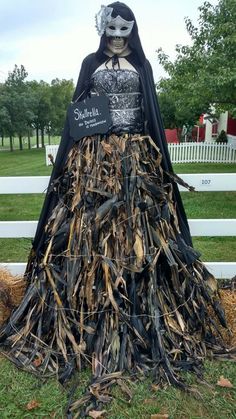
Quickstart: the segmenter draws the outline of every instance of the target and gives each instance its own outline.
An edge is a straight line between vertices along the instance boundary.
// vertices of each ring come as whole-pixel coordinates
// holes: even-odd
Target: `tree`
[[[4,137],[9,135],[10,139],[10,148],[12,152],[13,150],[13,143],[12,138],[13,134],[12,129],[11,119],[9,111],[7,107],[7,102],[9,102],[9,98],[7,98],[6,90],[4,84],[1,84],[0,87],[0,134],[2,138],[2,147],[4,143]]]
[[[236,4],[235,0],[220,0],[216,6],[211,5],[209,2],[205,2],[199,9],[198,27],[194,26],[190,19],[185,19],[187,29],[192,41],[192,46],[176,46],[177,57],[172,63],[169,58],[160,48],[158,51],[158,58],[168,75],[168,78],[163,78],[158,85],[158,91],[172,97],[174,102],[176,111],[175,118],[185,115],[187,124],[197,120],[201,113],[212,113],[212,104],[217,112],[228,110],[231,114],[236,116]]]
[[[45,130],[50,126],[51,116],[51,89],[49,84],[43,81],[37,82],[35,80],[27,83],[32,101],[32,106],[33,116],[32,125],[36,132],[36,137],[37,149],[39,146],[39,133],[41,133],[41,143],[44,148],[44,138]]]
[[[32,116],[30,109],[31,107],[31,98],[28,93],[26,84],[25,79],[28,74],[22,64],[19,68],[16,64],[14,70],[10,72],[6,81],[2,98],[2,106],[5,111],[4,116],[5,123],[7,117],[8,119],[10,142],[13,135],[18,135],[19,139],[19,147],[21,151],[23,149],[23,145],[22,138],[27,132],[30,120],[31,120]]]
[[[22,92],[24,89],[25,84],[25,80],[28,75],[27,71],[26,70],[22,64],[19,68],[16,63],[12,72],[9,72],[8,77],[5,84],[7,85],[5,86],[15,87],[15,88],[18,92]]]
[[[57,78],[51,81],[51,100],[52,110],[51,108],[52,114],[51,127],[54,133],[58,135],[62,135],[61,134],[63,127],[67,109],[70,102],[73,94],[74,88],[73,80],[66,80],[64,79],[60,80]]]
[[[158,99],[161,111],[162,118],[163,120],[164,128],[167,128],[172,129],[178,127],[178,122],[176,118],[176,108],[175,103],[173,99],[174,98],[170,96],[163,90],[161,91],[160,91],[158,95]]]
[[[51,85],[41,80],[40,82],[34,81],[27,82],[30,91],[30,95],[32,98],[32,108],[34,116],[33,121],[33,127],[35,128],[36,132],[37,147],[39,147],[39,132],[41,132],[41,140],[43,148],[44,146],[44,134],[48,133],[50,140],[50,134],[51,130],[55,134],[60,135],[64,124],[66,110],[71,99],[74,88],[72,80],[64,80],[54,79],[51,83]]]
[[[73,93],[74,87],[72,80],[64,80],[55,79],[49,84],[41,80],[40,82],[35,81],[26,81],[27,72],[22,64],[19,68],[16,64],[13,71],[9,73],[8,77],[5,83],[0,84],[0,134],[3,140],[4,136],[8,135],[10,139],[11,150],[13,150],[13,139],[16,134],[19,138],[19,143],[20,149],[23,149],[23,136],[28,135],[28,146],[30,149],[30,135],[33,128],[36,132],[36,137],[37,147],[39,147],[39,137],[41,133],[41,139],[42,147],[44,147],[44,141],[45,133],[48,133],[50,142],[50,134],[51,130],[55,134],[61,134],[64,123],[66,111],[71,99]]]

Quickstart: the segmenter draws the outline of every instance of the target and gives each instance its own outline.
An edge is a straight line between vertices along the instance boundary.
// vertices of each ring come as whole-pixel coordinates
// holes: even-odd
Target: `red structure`
[[[175,144],[179,143],[177,132],[177,129],[165,129],[165,132],[167,143],[177,143]]]
[[[236,119],[234,119],[230,117],[228,117],[227,128],[227,134],[231,135],[236,136]]]

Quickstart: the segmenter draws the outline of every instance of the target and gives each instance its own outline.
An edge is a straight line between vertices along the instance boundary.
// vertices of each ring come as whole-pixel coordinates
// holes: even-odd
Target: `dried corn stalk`
[[[55,192],[59,198],[58,203],[50,216],[46,227],[46,241],[39,255],[32,254],[29,260],[26,275],[28,286],[22,303],[13,313],[1,334],[1,340],[7,348],[11,347],[10,356],[16,364],[40,373],[52,372],[58,375],[61,382],[67,380],[75,370],[91,364],[93,381],[87,393],[69,407],[72,413],[87,414],[87,408],[110,400],[109,385],[120,379],[123,371],[137,373],[150,370],[156,379],[185,387],[178,375],[179,369],[199,371],[201,360],[205,358],[207,351],[218,351],[225,350],[214,316],[209,316],[209,305],[225,327],[224,313],[219,304],[217,288],[212,277],[198,258],[199,254],[185,243],[180,233],[172,195],[172,182],[164,182],[161,166],[161,156],[149,136],[118,137],[113,135],[101,141],[96,137],[83,138],[70,152],[64,172],[55,182]],[[41,362],[36,368],[34,361],[39,358]]]

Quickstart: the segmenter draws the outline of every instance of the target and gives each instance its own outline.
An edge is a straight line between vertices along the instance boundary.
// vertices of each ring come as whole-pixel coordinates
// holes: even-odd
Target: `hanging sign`
[[[112,123],[109,108],[109,102],[108,98],[104,94],[99,96],[95,96],[76,103],[71,104],[68,111],[70,130],[70,134],[74,139],[76,141],[85,136],[88,136],[96,134],[103,134],[107,133]]]

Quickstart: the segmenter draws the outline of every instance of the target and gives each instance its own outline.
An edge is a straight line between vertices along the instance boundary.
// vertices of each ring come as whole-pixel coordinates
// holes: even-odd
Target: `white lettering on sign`
[[[93,120],[89,121],[88,120],[88,125],[86,125],[86,128],[96,127],[96,126],[106,123],[106,120],[99,121]],[[91,121],[91,125],[90,123]]]
[[[98,108],[93,107],[90,111],[86,108],[83,112],[81,111],[77,108],[74,109],[75,119],[76,121],[80,120],[84,120],[86,118],[92,118],[100,115]]]
[[[96,120],[94,117],[94,119],[86,121],[84,121],[85,125],[89,125],[97,121]]]

